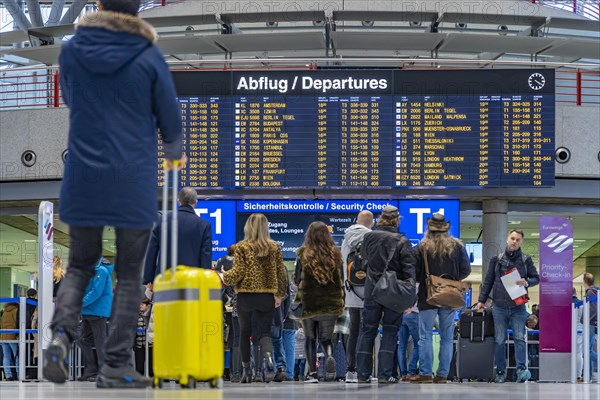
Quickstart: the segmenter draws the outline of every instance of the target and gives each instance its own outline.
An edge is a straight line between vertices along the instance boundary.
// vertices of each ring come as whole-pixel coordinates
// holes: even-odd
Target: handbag
[[[468,284],[458,281],[437,276],[430,274],[427,255],[424,251],[422,252],[426,271],[426,277],[427,295],[426,302],[433,306],[446,308],[456,310],[466,306],[464,295],[468,290]]]
[[[416,290],[416,284],[415,280],[410,278],[405,280],[398,279],[396,272],[388,268],[391,259],[396,252],[398,245],[396,245],[388,258],[384,271],[374,286],[371,293],[372,298],[379,304],[387,308],[401,313],[415,304],[417,295]]]
[[[302,318],[303,308],[302,302],[298,301],[294,301],[291,305],[288,314],[288,318],[292,320],[299,320]]]
[[[303,269],[300,276],[300,282],[298,282],[297,291],[294,300],[290,306],[287,317],[292,320],[298,320],[302,319],[303,309],[302,299],[303,293]]]

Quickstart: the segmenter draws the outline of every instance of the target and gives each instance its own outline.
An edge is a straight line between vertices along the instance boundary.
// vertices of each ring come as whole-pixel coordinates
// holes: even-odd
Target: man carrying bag
[[[419,355],[419,374],[411,379],[411,383],[437,383],[442,384],[447,382],[453,351],[454,320],[455,310],[465,303],[461,295],[467,287],[459,282],[470,274],[471,270],[470,262],[462,242],[449,234],[450,224],[442,214],[436,213],[427,222],[427,230],[421,243],[415,248],[416,267],[419,284],[418,303],[420,324]],[[433,344],[432,331],[436,317],[438,319],[440,334],[439,362],[436,377],[433,376]]]
[[[380,304],[387,302],[385,294],[374,290],[381,279],[386,279],[387,283],[395,284],[415,281],[415,263],[409,240],[398,232],[400,215],[398,209],[393,206],[387,206],[383,210],[375,230],[365,235],[361,249],[361,257],[367,261],[367,280],[365,286],[365,295],[363,313],[363,322],[358,342],[357,361],[358,383],[370,383],[370,377],[372,369],[373,347],[377,335],[380,322],[383,326],[383,336],[378,356],[378,380],[380,384],[395,383],[399,380],[392,376],[393,360],[397,339],[397,333],[401,322],[404,309],[392,309]],[[414,303],[414,285],[410,296],[406,309]],[[397,281],[388,279],[384,273],[392,271],[396,276]],[[391,298],[394,291],[390,290]]]

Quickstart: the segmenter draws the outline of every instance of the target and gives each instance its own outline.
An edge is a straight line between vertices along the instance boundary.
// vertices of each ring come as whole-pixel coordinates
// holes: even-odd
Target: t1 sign
[[[227,248],[236,242],[236,235],[235,230],[236,222],[235,201],[200,201],[196,204],[195,211],[198,216],[210,222],[212,229],[212,257],[213,261],[227,254]]]
[[[451,235],[458,238],[460,235],[460,204],[459,200],[400,200],[400,213],[402,217],[400,231],[406,235],[414,245],[423,238],[424,234],[427,229],[427,219],[431,217],[434,213],[439,213],[444,215],[447,221],[451,222],[450,231]]]

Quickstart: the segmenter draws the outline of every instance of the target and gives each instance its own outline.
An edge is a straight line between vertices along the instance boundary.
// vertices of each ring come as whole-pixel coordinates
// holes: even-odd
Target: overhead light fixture
[[[270,22],[266,22],[266,26],[270,28],[274,28],[278,26],[278,22],[274,21],[268,21]]]
[[[410,27],[417,28],[422,26],[422,22],[420,21],[411,21],[409,24]]]
[[[505,25],[500,25],[499,27],[498,25],[499,34],[505,36],[506,36],[508,31],[508,27]]]
[[[521,221],[513,220],[511,221],[510,219],[508,222],[508,225],[520,225],[521,223]]]
[[[325,21],[319,20],[317,21],[313,21],[313,26],[323,26],[325,25]]]
[[[374,26],[374,21],[361,21],[362,26],[366,27],[370,27]]]
[[[455,25],[455,27],[462,30],[462,29],[466,29],[467,28],[467,24],[466,23],[458,22]]]

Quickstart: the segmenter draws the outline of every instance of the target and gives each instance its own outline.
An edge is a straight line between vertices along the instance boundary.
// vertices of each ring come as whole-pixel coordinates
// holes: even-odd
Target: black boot
[[[326,356],[325,371],[325,381],[335,381],[336,377],[336,369],[335,360],[333,356],[333,347],[331,343],[324,343],[324,348]]]
[[[274,378],[275,373],[274,370],[274,365],[273,358],[270,352],[266,352],[263,354],[262,363],[262,374],[263,380],[266,384],[267,383],[271,382]]]
[[[251,365],[248,361],[248,363],[242,362],[242,376],[240,380],[241,383],[251,383],[252,381],[252,372]]]

